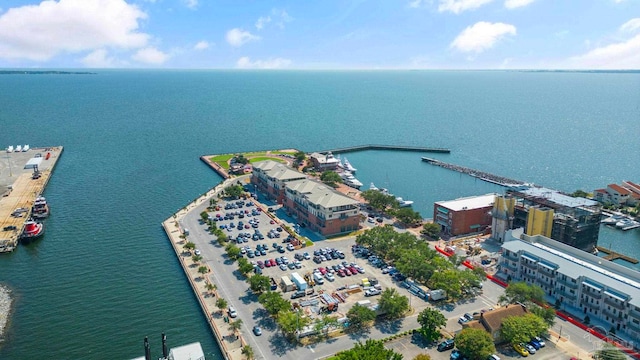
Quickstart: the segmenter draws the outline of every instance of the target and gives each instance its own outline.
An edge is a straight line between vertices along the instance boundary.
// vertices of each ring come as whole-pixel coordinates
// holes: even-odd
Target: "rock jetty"
[[[7,286],[0,284],[0,342],[4,341],[4,335],[6,327],[8,322],[13,300],[11,296],[11,290]]]

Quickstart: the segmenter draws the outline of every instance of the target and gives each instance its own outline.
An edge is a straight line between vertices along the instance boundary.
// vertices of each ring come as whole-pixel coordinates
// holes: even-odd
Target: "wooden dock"
[[[604,258],[604,259],[612,261],[617,259],[621,259],[631,263],[634,264],[638,264],[639,260],[616,252],[610,249],[605,248],[601,246],[596,247],[598,251],[607,254]]]
[[[442,148],[423,147],[411,146],[380,145],[378,144],[366,144],[368,145],[363,145],[348,147],[319,151],[318,152],[322,153],[331,152],[334,154],[340,154],[345,153],[362,151],[369,150],[381,150],[404,151],[416,152],[435,153],[450,153],[450,149]]]
[[[32,149],[33,153],[37,152],[50,153],[49,160],[43,159],[43,163],[40,169],[41,177],[37,179],[32,179],[32,173],[28,171],[23,171],[14,175],[16,179],[11,186],[11,189],[0,198],[0,252],[9,252],[14,250],[17,245],[26,221],[30,218],[32,208],[36,198],[42,194],[50,178],[54,168],[63,150],[63,146],[48,148],[46,151],[41,149]],[[21,217],[11,216],[19,208],[27,209],[23,212]],[[6,227],[15,227],[15,230],[4,230]]]

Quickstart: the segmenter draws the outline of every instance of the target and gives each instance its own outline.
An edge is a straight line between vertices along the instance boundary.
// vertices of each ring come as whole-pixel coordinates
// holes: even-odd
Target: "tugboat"
[[[37,197],[32,208],[32,218],[35,219],[43,219],[48,217],[50,212],[45,197],[40,196],[38,197]]]
[[[30,220],[25,223],[25,226],[23,232],[20,238],[22,243],[28,243],[42,236],[44,233],[45,228],[43,223],[40,223],[33,220]]]

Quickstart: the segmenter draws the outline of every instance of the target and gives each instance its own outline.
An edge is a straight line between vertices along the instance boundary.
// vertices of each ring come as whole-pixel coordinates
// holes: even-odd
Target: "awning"
[[[601,286],[591,282],[584,280],[582,283],[582,284],[595,290],[600,291],[604,288]]]
[[[539,266],[540,265],[552,271],[556,270],[558,267],[557,265],[553,264],[551,264],[542,260],[542,261],[539,262]]]
[[[538,258],[535,257],[525,253],[521,255],[521,257],[526,259],[532,262],[538,262]]]
[[[619,300],[620,302],[624,302],[627,300],[628,296],[626,297],[620,294],[614,292],[610,290],[606,290],[604,293],[604,294],[612,297],[615,299]]]

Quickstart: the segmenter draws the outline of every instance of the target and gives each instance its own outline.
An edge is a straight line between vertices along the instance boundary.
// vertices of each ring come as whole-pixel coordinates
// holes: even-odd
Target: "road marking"
[[[314,349],[310,346],[307,346],[308,349],[313,353],[315,353]]]

